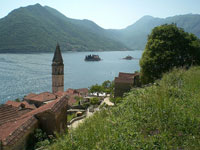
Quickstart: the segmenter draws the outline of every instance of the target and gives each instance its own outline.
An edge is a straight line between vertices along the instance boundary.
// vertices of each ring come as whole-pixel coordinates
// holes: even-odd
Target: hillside
[[[111,50],[127,50],[126,46],[104,35],[104,29],[103,29],[91,21],[87,20],[77,20],[68,18],[63,15],[56,10],[52,8],[46,6],[44,7],[39,4],[20,8],[15,10],[10,13],[5,17],[0,20],[0,52],[29,52],[54,51],[55,46],[57,42],[59,42],[63,51],[74,51]]]
[[[184,28],[185,31],[193,33],[199,37],[200,37],[200,15],[189,14],[170,17],[164,19],[160,18],[155,18],[151,16],[145,16],[143,17],[133,24],[124,29],[119,30],[111,29],[104,29],[99,26],[93,22],[86,19],[82,20],[72,19],[65,16],[56,10],[50,7],[46,6],[42,6],[39,4],[19,8],[11,12],[5,17],[0,20],[0,52],[48,52],[53,51],[55,46],[57,42],[59,42],[63,51],[90,51],[113,50],[134,50],[136,49],[143,50],[146,44],[148,35],[154,27],[162,24],[171,23],[176,23],[180,27]]]
[[[199,29],[200,21],[200,15],[190,14],[186,14],[188,15],[181,15],[165,18],[166,19],[160,18],[155,18],[151,16],[145,16],[140,19],[135,23],[131,25],[124,29],[120,30],[109,30],[110,34],[113,35],[114,35],[115,39],[123,43],[128,47],[132,49],[144,49],[145,45],[146,45],[148,33],[149,35],[151,31],[154,27],[164,24],[169,24],[173,23],[177,24],[177,26],[182,28],[187,32],[193,33],[194,34],[200,38],[200,27]],[[116,35],[117,33],[117,37]]]
[[[134,89],[125,97],[123,102],[117,106],[97,113],[92,117],[88,119],[76,129],[70,132],[66,135],[58,139],[54,144],[49,146],[48,149],[55,150],[70,150],[74,149],[79,150],[89,150],[93,149],[104,150],[124,150],[143,149],[147,150],[170,149],[198,149],[200,145],[199,141],[200,137],[199,127],[200,121],[199,113],[200,115],[200,92],[199,94],[200,86],[200,67],[194,67],[189,70],[176,69],[171,73],[165,74],[161,81],[158,81],[156,85],[151,86],[140,89]]]

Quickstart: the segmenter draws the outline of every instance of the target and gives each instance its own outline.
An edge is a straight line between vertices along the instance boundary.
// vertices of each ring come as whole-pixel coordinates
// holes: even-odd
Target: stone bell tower
[[[59,44],[57,44],[56,48],[52,62],[52,93],[55,93],[59,91],[63,92],[64,90],[64,66],[62,57]]]

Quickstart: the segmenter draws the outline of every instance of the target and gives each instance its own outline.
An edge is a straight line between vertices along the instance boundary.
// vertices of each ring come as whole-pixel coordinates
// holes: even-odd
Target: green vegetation
[[[110,100],[112,102],[116,105],[122,102],[123,98],[119,97],[113,98],[115,97],[111,97]]]
[[[13,11],[6,16],[0,20],[0,36],[1,34],[0,43],[0,52],[53,52],[58,41],[63,51],[90,51],[111,50],[127,50],[126,46],[117,41],[110,38],[105,35],[105,30],[100,27],[91,21],[87,20],[79,20],[71,19],[66,17],[62,14],[54,9],[49,7],[43,7],[38,4],[26,7],[22,7]]]
[[[100,92],[101,94],[103,91],[103,89],[101,85],[95,84],[96,85],[92,85],[90,88],[90,93],[95,93],[96,91],[98,97]]]
[[[41,148],[47,146],[54,141],[54,137],[52,136],[47,136],[47,134],[40,129],[38,127],[36,130],[35,128],[33,135],[32,133],[32,138],[29,139],[28,144],[26,149],[29,150],[34,150],[38,148]]]
[[[94,97],[90,99],[90,104],[95,105],[97,105],[99,103],[100,99],[98,97]]]
[[[76,117],[76,114],[74,113],[70,114],[68,114],[67,117],[67,122],[69,122],[74,118]]]
[[[22,101],[18,98],[14,100],[17,102],[21,102]]]
[[[162,25],[154,28],[148,38],[148,41],[140,62],[141,70],[141,78],[142,82],[146,84],[154,82],[157,79],[161,78],[162,74],[167,72],[175,67],[189,67],[192,65],[199,65],[200,63],[200,41],[195,35],[187,33],[183,29],[179,28],[174,24],[169,25],[165,24],[167,25]]]
[[[113,94],[114,88],[114,82],[112,81],[107,80],[105,81],[100,85],[96,84],[90,87],[90,93],[95,93],[96,92],[98,96],[99,94],[100,93],[104,93],[105,92],[107,94]]]
[[[161,81],[157,81],[157,85],[139,89],[132,90],[123,100],[121,104],[95,114],[94,116],[88,119],[75,130],[71,131],[63,137],[58,139],[54,144],[48,147],[48,149],[55,150],[89,150],[93,149],[104,150],[106,149],[111,150],[123,150],[144,149],[148,150],[169,149],[198,149],[200,146],[200,134],[199,130],[200,120],[199,113],[200,115],[200,67],[193,67],[188,70],[180,69],[176,69],[172,72],[164,75]]]
[[[107,30],[100,27],[92,21],[88,20],[81,20],[71,19],[66,17],[55,9],[46,6],[44,7],[38,4],[26,7],[22,7],[13,11],[7,16],[1,19],[0,20],[0,33],[1,37],[0,44],[0,52],[52,52],[57,42],[59,42],[63,51],[77,51],[112,50],[143,49],[147,41],[147,35],[150,34],[151,30],[155,27],[166,23],[170,24],[175,23],[180,27],[184,28],[188,32],[195,34],[200,38],[200,31],[199,27],[200,21],[200,15],[195,15],[191,14],[171,17],[165,19],[150,17],[152,16],[145,16],[132,25],[124,29],[120,30]]]

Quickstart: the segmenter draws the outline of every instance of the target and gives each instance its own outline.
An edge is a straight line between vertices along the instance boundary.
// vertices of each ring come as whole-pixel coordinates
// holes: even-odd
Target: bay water
[[[69,88],[87,88],[95,84],[100,84],[106,80],[114,80],[114,77],[118,76],[118,72],[127,72],[132,73],[140,70],[139,64],[139,60],[141,57],[143,51],[138,50],[136,51],[120,51],[98,52],[68,52],[62,53],[63,58],[64,62],[64,85],[65,90]],[[8,100],[14,100],[18,98],[22,99],[26,95],[30,93],[39,93],[47,91],[51,92],[52,79],[51,72],[51,65],[53,57],[53,53],[26,54],[18,54],[4,53],[0,55],[0,103],[4,103]],[[98,55],[103,61],[93,62],[88,62],[84,61],[85,56],[90,54],[94,54]],[[121,59],[129,55],[135,58],[132,60],[127,60]]]

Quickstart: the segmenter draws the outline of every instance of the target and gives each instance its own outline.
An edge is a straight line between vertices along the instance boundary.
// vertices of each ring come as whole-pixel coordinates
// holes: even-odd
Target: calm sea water
[[[113,80],[115,76],[117,76],[119,72],[133,72],[140,69],[139,66],[139,60],[142,54],[142,51],[113,51],[109,52],[71,52],[63,53],[64,67],[64,71],[65,75],[64,78],[64,82],[65,90],[68,88],[86,88],[97,83],[100,84],[106,80]],[[40,54],[0,54],[0,103],[4,103],[8,100],[13,100],[17,98],[21,98],[31,92],[36,93],[47,91],[51,91],[51,66],[53,55],[53,53],[42,53]],[[99,62],[85,62],[84,60],[85,56],[90,54],[98,54],[103,60]],[[123,60],[122,58],[128,55],[130,55],[137,59],[131,60]]]

